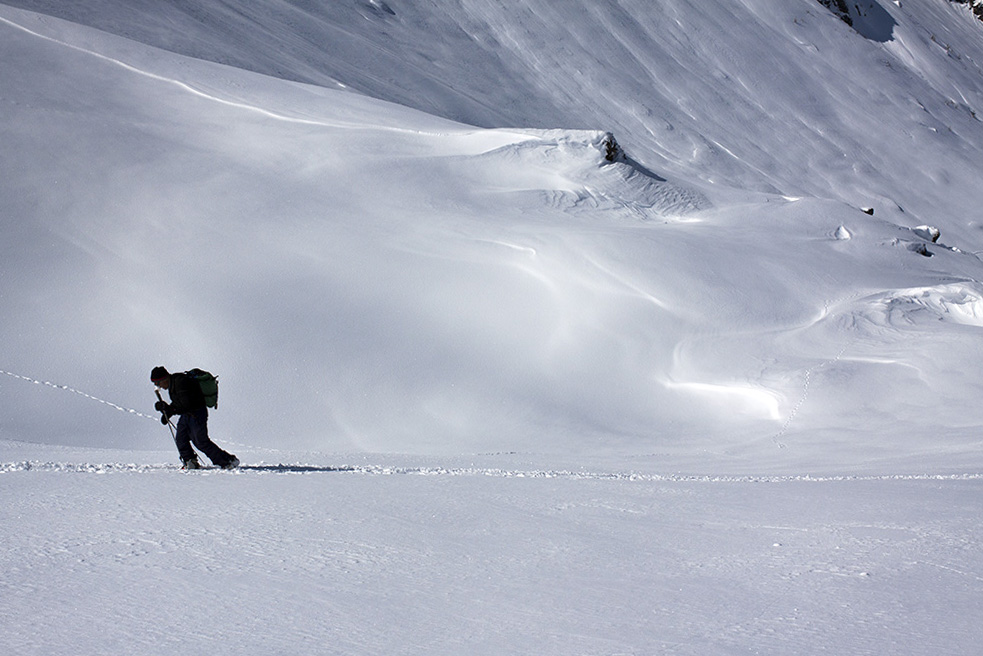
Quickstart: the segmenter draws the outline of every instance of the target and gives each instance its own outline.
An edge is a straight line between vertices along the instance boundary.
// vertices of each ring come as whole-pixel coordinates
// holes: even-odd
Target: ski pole
[[[176,439],[175,431],[174,427],[166,413],[162,413],[161,422],[164,423],[168,426],[172,436],[172,439]],[[163,404],[163,400],[161,395],[158,389],[155,389],[155,393],[159,401]]]

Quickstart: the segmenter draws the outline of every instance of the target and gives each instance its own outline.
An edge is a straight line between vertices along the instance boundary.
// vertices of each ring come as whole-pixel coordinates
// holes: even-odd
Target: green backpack
[[[202,369],[195,368],[188,371],[187,374],[196,380],[199,384],[205,399],[205,403],[207,407],[217,409],[218,405],[218,380],[216,376]]]

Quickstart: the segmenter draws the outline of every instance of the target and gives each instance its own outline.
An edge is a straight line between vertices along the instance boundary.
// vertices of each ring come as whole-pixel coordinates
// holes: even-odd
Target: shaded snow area
[[[983,26],[966,3],[784,0],[624,2],[460,0],[436,5],[393,0],[201,2],[0,0],[0,488],[7,502],[0,511],[0,652],[7,654],[565,654],[969,654],[983,640],[983,541],[980,534],[983,427],[983,223],[978,176],[983,167]],[[237,471],[181,472],[148,377],[156,364],[178,371],[200,366],[220,376],[220,405],[210,415],[210,435],[244,463]]]

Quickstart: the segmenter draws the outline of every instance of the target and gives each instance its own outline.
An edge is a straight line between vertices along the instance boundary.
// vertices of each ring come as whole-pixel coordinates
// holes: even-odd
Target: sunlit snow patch
[[[727,411],[757,418],[779,421],[781,417],[779,406],[779,396],[775,393],[759,387],[733,384],[718,384],[687,382],[665,381],[665,386],[671,390],[676,390],[700,396],[714,406]]]

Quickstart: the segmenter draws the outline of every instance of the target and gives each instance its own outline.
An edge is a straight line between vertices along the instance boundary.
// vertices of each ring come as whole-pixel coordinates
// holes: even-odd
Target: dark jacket
[[[186,373],[175,373],[170,376],[169,395],[171,401],[168,415],[179,415],[193,412],[205,407],[205,399],[198,381]]]

